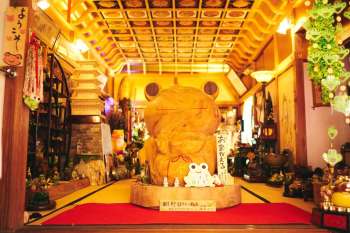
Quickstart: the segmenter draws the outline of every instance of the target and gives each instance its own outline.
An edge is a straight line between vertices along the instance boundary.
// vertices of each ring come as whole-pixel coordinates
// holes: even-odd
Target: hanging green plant
[[[308,68],[307,66],[308,73],[313,82],[322,86],[322,98],[323,102],[327,103],[331,102],[334,96],[334,93],[341,83],[345,81],[350,77],[350,73],[345,70],[343,60],[350,51],[340,44],[343,42],[336,40],[336,35],[342,28],[340,16],[335,17],[336,14],[341,14],[347,5],[346,3],[337,1],[333,3],[330,3],[326,0],[316,0],[312,8],[309,12],[309,18],[305,25],[306,31],[306,39],[309,40],[308,55]]]

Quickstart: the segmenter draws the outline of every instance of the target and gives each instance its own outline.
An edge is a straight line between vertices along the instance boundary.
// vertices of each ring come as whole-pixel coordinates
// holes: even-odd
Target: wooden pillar
[[[297,33],[295,35],[295,39],[294,43],[295,47],[295,72],[296,70],[295,79],[295,92],[296,120],[296,164],[304,166],[307,166],[306,127],[305,110],[305,104],[304,81],[304,74],[303,76],[304,69],[303,64],[306,60],[306,51],[307,45],[305,42],[304,35]]]
[[[25,191],[25,184],[27,152],[29,119],[29,114],[28,109],[24,104],[22,98],[22,92],[24,81],[25,67],[19,67],[17,70],[17,77],[13,79],[6,79],[5,84],[4,113],[3,111],[3,165],[3,172],[2,177],[0,180],[0,208],[1,212],[0,217],[0,232],[12,232],[24,225],[23,224]],[[31,0],[10,0],[10,6],[31,6]],[[30,17],[28,17],[28,28],[30,24]],[[28,30],[25,36],[28,37]],[[26,46],[25,52],[27,49],[27,44]]]

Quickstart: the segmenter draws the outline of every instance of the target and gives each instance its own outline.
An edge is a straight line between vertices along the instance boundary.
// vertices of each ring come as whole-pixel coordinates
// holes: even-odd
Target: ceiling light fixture
[[[265,82],[265,84],[271,81],[274,77],[274,72],[272,71],[267,70],[263,70],[261,71],[256,71],[251,73],[250,75],[257,81],[264,84]]]
[[[50,7],[50,3],[46,0],[39,0],[37,1],[37,5],[41,10],[45,10],[49,8]]]
[[[291,27],[291,23],[289,19],[288,18],[284,18],[280,23],[278,28],[277,31],[280,34],[287,34],[288,29],[292,28]]]
[[[75,48],[81,52],[83,53],[89,50],[89,48],[83,40],[79,39],[77,39],[75,43]]]

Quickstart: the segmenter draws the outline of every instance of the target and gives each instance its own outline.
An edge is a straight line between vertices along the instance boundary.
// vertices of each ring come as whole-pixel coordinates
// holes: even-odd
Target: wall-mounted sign
[[[9,7],[6,12],[5,16],[5,20],[4,39],[3,51],[0,57],[0,66],[22,66],[24,59],[24,52],[26,39],[26,35],[28,14],[28,7]]]
[[[229,153],[230,139],[230,135],[225,131],[220,131],[216,134],[217,146],[217,171],[221,182],[226,185],[229,183],[228,176],[229,176],[228,172],[228,168],[227,157]]]
[[[35,23],[32,25],[32,29],[35,33],[38,38],[42,41],[51,49],[52,49],[56,41],[59,34],[59,30],[52,20],[40,10],[34,12],[34,14],[33,18]]]
[[[160,200],[160,211],[196,211],[215,212],[216,210],[216,201],[212,200]]]

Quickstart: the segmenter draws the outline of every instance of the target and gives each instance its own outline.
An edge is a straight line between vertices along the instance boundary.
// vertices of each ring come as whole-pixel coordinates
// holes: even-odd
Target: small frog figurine
[[[185,187],[215,187],[214,183],[215,177],[211,176],[208,169],[208,165],[205,163],[197,164],[192,162],[189,166],[189,171],[188,175],[184,177],[184,180],[186,184]]]

